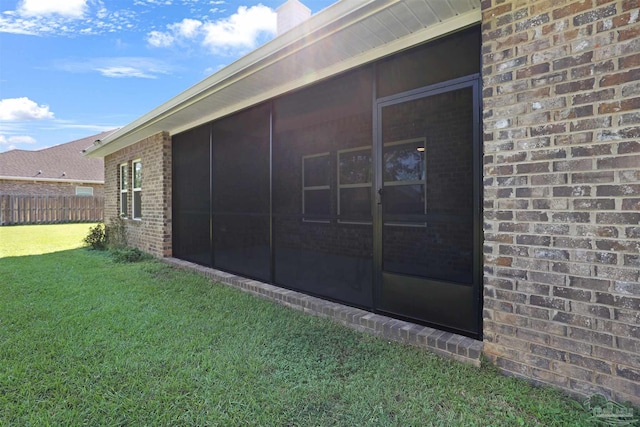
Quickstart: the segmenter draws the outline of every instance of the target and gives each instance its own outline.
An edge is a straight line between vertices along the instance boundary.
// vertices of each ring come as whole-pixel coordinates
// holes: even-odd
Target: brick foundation
[[[483,0],[483,70],[485,170],[484,213],[485,226],[484,325],[485,353],[505,372],[581,394],[601,393],[616,400],[640,403],[640,141],[640,50],[639,1],[520,1]]]
[[[483,343],[473,339],[452,333],[446,332],[377,314],[360,309],[325,300],[251,279],[240,277],[232,274],[173,258],[165,258],[165,262],[178,268],[192,270],[211,279],[253,294],[259,297],[268,299],[282,305],[313,315],[330,319],[356,330],[429,350],[441,356],[476,366],[480,366]]]

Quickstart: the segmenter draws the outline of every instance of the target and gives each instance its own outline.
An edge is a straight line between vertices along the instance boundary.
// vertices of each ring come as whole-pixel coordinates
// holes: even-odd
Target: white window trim
[[[142,210],[140,205],[140,217],[136,217],[135,214],[136,207],[135,202],[135,196],[136,192],[142,193],[142,182],[140,182],[140,187],[135,187],[135,168],[136,164],[140,164],[141,172],[142,174],[142,163],[141,159],[136,159],[131,162],[131,177],[132,199],[131,197],[132,202],[131,205],[132,219],[137,220],[142,220]],[[142,181],[142,175],[139,180]]]
[[[361,147],[346,149],[337,151],[337,165],[336,169],[337,179],[337,213],[339,218],[341,214],[340,198],[342,189],[353,188],[364,188],[366,187],[371,188],[372,184],[371,180],[373,175],[373,162],[372,161],[369,182],[365,183],[349,184],[340,184],[340,156],[344,153],[369,150],[372,160],[373,160],[373,146],[361,146]],[[371,221],[362,221],[344,220],[338,219],[338,223],[351,224],[371,224]]]
[[[119,208],[119,215],[124,218],[128,218],[128,213],[126,209],[123,212],[123,198],[125,201],[128,197],[129,180],[128,173],[128,163],[123,163],[119,165],[119,173],[120,171],[119,180],[120,197]],[[127,174],[127,187],[123,189],[123,180],[124,174]],[[127,207],[129,205],[127,202]]]
[[[305,186],[305,160],[310,158],[321,157],[328,157],[330,161],[331,152],[324,152],[311,155],[307,155],[302,157],[302,175],[301,179],[302,183],[302,212],[305,216],[305,196],[307,191],[330,190],[330,185],[314,186]],[[304,222],[328,223],[331,221],[329,220],[309,219],[303,218]]]

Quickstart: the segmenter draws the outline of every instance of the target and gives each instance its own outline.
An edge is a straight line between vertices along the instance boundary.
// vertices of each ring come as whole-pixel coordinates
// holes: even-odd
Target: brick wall
[[[172,256],[171,240],[171,138],[168,133],[162,132],[148,138],[108,156],[105,159],[105,220],[108,224],[110,219],[119,216],[119,173],[120,165],[127,162],[129,172],[129,181],[131,186],[131,164],[133,160],[141,159],[142,167],[141,208],[142,220],[131,220],[132,194],[131,188],[127,194],[129,210],[126,221],[128,245],[137,248],[158,257]]]
[[[104,184],[80,183],[48,182],[8,180],[0,180],[0,194],[17,195],[29,195],[76,196],[76,186],[89,187],[93,187],[93,195],[102,197],[104,194]]]
[[[639,1],[572,0],[534,1],[511,0],[483,0],[483,57],[485,221],[484,328],[485,352],[503,371],[581,394],[602,393],[615,399],[640,404],[640,46]]]

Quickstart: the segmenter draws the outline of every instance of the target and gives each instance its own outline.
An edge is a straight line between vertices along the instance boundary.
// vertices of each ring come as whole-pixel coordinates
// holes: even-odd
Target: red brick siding
[[[29,181],[7,180],[0,179],[0,194],[15,195],[29,195],[33,196],[37,195],[66,196],[76,196],[76,186],[88,187],[92,187],[94,196],[104,196],[104,184],[80,183],[47,182]]]
[[[502,371],[581,394],[602,393],[617,400],[640,403],[640,38],[638,1],[555,0],[551,1],[483,0],[484,190],[484,286],[484,330],[485,352]]]
[[[171,137],[164,131],[110,155],[105,158],[105,218],[107,222],[119,215],[119,170],[121,164],[127,163],[129,172],[128,212],[126,221],[128,245],[139,249],[158,257],[172,256],[171,241]],[[141,159],[142,167],[141,208],[142,220],[131,220],[132,214],[131,166],[132,160]]]

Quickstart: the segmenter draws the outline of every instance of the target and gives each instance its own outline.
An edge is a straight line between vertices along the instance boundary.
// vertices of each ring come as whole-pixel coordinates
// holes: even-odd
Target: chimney
[[[284,33],[308,19],[311,15],[311,10],[299,1],[297,0],[288,0],[276,9],[277,17],[277,35],[280,35]]]

